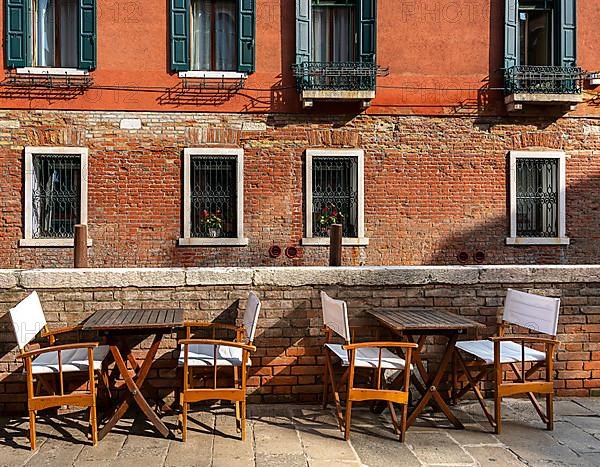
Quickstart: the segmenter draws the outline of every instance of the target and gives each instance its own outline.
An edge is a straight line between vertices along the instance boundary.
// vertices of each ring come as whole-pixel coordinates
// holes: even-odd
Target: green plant
[[[344,217],[342,213],[339,211],[334,203],[327,203],[327,205],[323,207],[317,221],[320,227],[325,228],[330,226],[333,224],[343,224]]]
[[[218,210],[214,213],[210,213],[206,210],[203,210],[201,214],[201,218],[200,220],[201,224],[207,228],[212,229],[223,229],[223,220],[222,215],[220,210]]]

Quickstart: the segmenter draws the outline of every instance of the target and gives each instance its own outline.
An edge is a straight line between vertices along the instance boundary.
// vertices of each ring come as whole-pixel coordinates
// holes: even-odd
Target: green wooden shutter
[[[91,70],[96,68],[96,44],[97,40],[96,25],[96,0],[79,0],[78,40],[78,68]]]
[[[311,0],[296,0],[296,63],[299,64],[310,61],[311,57],[311,8],[312,10]]]
[[[189,71],[190,67],[190,0],[170,0],[170,62],[172,71]]]
[[[519,65],[518,51],[519,53],[519,41],[518,27],[519,21],[518,4],[518,0],[505,0],[505,21],[504,44],[504,68],[507,69]]]
[[[576,33],[576,0],[560,0],[560,66],[576,66],[577,59],[576,54],[576,44],[577,40]]]
[[[248,73],[254,72],[255,68],[255,0],[239,0],[238,31],[238,71]]]
[[[376,9],[377,5],[376,0],[358,0],[357,4],[359,12],[358,17],[358,50],[360,63],[361,62],[375,63],[376,47]]]
[[[5,48],[6,64],[8,68],[24,67],[30,65],[29,50],[29,18],[28,9],[29,0],[5,0]]]

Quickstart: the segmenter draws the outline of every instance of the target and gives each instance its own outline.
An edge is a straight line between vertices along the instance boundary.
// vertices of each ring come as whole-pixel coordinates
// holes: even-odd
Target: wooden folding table
[[[402,309],[378,309],[367,312],[396,335],[404,336],[410,342],[415,342],[415,336],[418,349],[413,355],[413,361],[422,380],[425,384],[425,388],[415,377],[412,381],[421,394],[421,398],[410,414],[407,423],[407,427],[412,425],[428,404],[438,406],[454,426],[458,428],[465,428],[451,411],[446,402],[440,393],[439,388],[453,353],[458,337],[469,329],[484,327],[481,323],[456,314],[436,309]],[[447,338],[447,344],[437,370],[434,375],[427,371],[423,362],[421,351],[428,336],[440,335]]]
[[[162,436],[169,437],[170,431],[150,406],[140,390],[149,372],[164,334],[172,333],[173,329],[183,325],[183,309],[157,309],[155,310],[99,310],[84,323],[83,330],[96,331],[105,336],[115,362],[128,390],[121,399],[98,434],[100,440],[107,435],[119,420],[123,417],[133,400]],[[137,363],[126,337],[135,336],[154,336],[153,341],[145,356],[144,360],[141,366]],[[128,361],[133,369],[133,376],[127,368],[126,361]]]

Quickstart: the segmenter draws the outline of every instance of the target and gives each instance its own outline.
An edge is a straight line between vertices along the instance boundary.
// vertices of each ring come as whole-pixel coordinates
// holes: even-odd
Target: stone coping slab
[[[106,268],[84,269],[42,269],[22,270],[0,269],[0,289],[22,288],[27,289],[110,288],[136,287],[141,288],[168,288],[188,286],[269,286],[274,287],[333,286],[408,286],[434,284],[459,285],[492,284],[573,283],[587,283],[600,282],[600,266],[592,265],[550,266],[522,266],[495,265],[491,266],[407,266],[385,267],[291,267],[221,268]]]

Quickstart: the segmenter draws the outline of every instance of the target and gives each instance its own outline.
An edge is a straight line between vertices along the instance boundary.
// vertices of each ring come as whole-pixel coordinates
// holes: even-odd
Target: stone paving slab
[[[56,417],[38,419],[38,450],[32,453],[28,447],[28,420],[24,418],[0,418],[0,466],[87,466],[161,467],[166,466],[243,467],[314,467],[475,466],[600,466],[600,399],[557,399],[556,429],[551,432],[545,430],[526,400],[508,399],[503,405],[503,433],[495,436],[476,402],[465,402],[451,409],[465,422],[465,430],[450,429],[440,414],[426,414],[408,431],[405,443],[400,443],[392,428],[388,414],[374,415],[366,407],[353,409],[353,421],[350,441],[346,442],[339,429],[332,409],[322,410],[319,406],[250,406],[246,442],[241,442],[231,406],[198,407],[189,414],[187,443],[181,443],[176,416],[164,417],[164,421],[174,432],[174,438],[165,439],[157,435],[145,419],[127,416],[95,448],[89,443],[86,413],[82,412]]]

